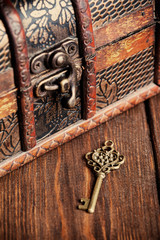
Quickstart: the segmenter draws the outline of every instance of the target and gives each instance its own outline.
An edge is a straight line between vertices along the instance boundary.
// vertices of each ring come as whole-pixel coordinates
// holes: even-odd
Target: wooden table
[[[82,135],[13,172],[0,179],[0,239],[30,239],[79,240],[99,240],[103,239],[118,240],[127,240],[134,239],[151,240],[160,239],[160,221],[159,208],[160,192],[158,193],[160,185],[160,95],[159,95],[118,116],[104,124]],[[86,212],[78,210],[79,199],[83,197],[90,197],[95,181],[95,176],[87,166],[84,159],[84,154],[101,146],[108,138],[114,141],[116,149],[125,155],[126,161],[119,170],[111,173],[105,178],[101,188],[94,215]]]

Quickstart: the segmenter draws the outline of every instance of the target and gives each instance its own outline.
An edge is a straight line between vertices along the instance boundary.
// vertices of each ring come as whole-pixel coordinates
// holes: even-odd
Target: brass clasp
[[[42,97],[46,96],[49,92],[58,90],[62,95],[63,93],[63,98],[62,103],[64,107],[71,108],[75,106],[76,102],[76,82],[81,79],[82,70],[81,65],[81,60],[79,57],[78,43],[77,39],[68,39],[43,52],[34,57],[31,61],[30,66],[32,76],[32,80],[34,87],[34,93],[36,97]]]

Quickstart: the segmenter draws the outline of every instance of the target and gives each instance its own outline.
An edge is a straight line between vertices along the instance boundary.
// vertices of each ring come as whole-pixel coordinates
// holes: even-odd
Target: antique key
[[[90,213],[94,213],[96,204],[98,197],[98,196],[102,182],[106,175],[107,174],[111,172],[112,170],[119,169],[120,165],[124,163],[125,159],[123,155],[120,155],[118,151],[117,151],[113,148],[114,144],[111,140],[105,142],[105,146],[102,147],[97,149],[92,152],[87,153],[85,157],[87,161],[88,166],[90,166],[96,174],[97,178],[96,183],[94,187],[91,199],[82,198],[81,201],[82,204],[77,207],[82,210],[86,210]]]

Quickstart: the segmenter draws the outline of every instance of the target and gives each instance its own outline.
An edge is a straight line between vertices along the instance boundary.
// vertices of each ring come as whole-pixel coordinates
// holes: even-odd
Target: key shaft
[[[98,197],[99,193],[103,180],[105,176],[105,174],[101,173],[100,173],[97,178],[96,181],[91,197],[88,208],[87,212],[88,211],[90,213],[94,213]]]

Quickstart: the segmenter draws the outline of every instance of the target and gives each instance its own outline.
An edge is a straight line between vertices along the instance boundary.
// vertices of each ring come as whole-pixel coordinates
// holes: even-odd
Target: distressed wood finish
[[[17,110],[17,93],[15,89],[11,91],[9,91],[11,92],[4,95],[1,97],[0,98],[0,119],[1,119],[11,114],[11,113],[15,113]]]
[[[138,11],[132,13],[132,14],[125,16],[102,27],[97,29],[96,28],[94,29],[95,47],[98,48],[103,46],[111,42],[121,38],[125,37],[132,32],[134,32],[145,27],[153,22],[153,8],[154,7],[151,6],[147,7]],[[101,37],[104,36],[106,37]]]
[[[20,130],[22,150],[26,151],[35,146],[36,142],[35,129],[34,115],[33,110],[33,90],[31,85],[29,69],[29,64],[27,51],[27,47],[25,39],[25,33],[19,16],[17,12],[9,0],[0,0],[0,11],[2,20],[6,28],[7,33],[9,37],[9,40],[11,44],[11,49],[13,66],[14,70],[15,84],[18,89],[18,102],[19,116]]]
[[[156,25],[156,35],[155,50],[155,83],[159,85],[160,85],[160,25],[158,22]]]
[[[160,92],[160,88],[154,84],[150,84],[150,85],[138,91],[130,96],[127,97],[100,111],[92,118],[84,121],[80,121],[73,126],[75,127],[69,127],[59,132],[53,136],[43,141],[42,141],[34,148],[25,153],[20,154],[11,158],[6,161],[2,162],[0,165],[0,177],[1,177],[14,170],[22,166],[27,163],[32,161],[38,157],[43,155],[49,151],[78,136],[86,132],[110,119],[126,110],[133,107],[139,103],[159,93]]]
[[[97,50],[97,59],[96,66],[97,72],[106,68],[113,65],[114,64],[143,50],[154,44],[155,38],[155,33],[154,35],[155,27],[153,26],[150,27],[143,30],[138,33],[134,34],[129,37],[115,43],[102,48],[99,50]]]
[[[149,115],[149,123],[151,127],[151,139],[153,144],[153,148],[154,152],[155,162],[157,180],[157,184],[159,191],[160,189],[160,103],[160,95],[158,95],[154,97],[147,101],[147,108]],[[159,192],[159,202],[160,200],[160,190]]]
[[[159,0],[155,0],[155,9],[156,17],[159,21],[160,17],[160,7]]]
[[[159,216],[159,209],[156,184],[154,160],[144,105],[144,102],[131,110],[96,128],[80,136],[40,158],[3,178],[0,179],[0,221],[1,225],[0,232],[1,240],[6,239],[14,239],[19,240],[36,239],[72,240],[76,239],[81,240],[92,240],[99,239],[122,240],[126,239],[139,240],[143,239],[148,240],[158,240],[160,236]],[[115,148],[126,156],[126,161],[119,170],[111,173],[104,180],[100,191],[95,213],[92,215],[77,209],[78,202],[81,197],[89,197],[94,186],[95,181],[95,177],[91,170],[87,167],[83,156],[88,152],[101,146],[106,139],[112,139],[115,143]]]
[[[14,88],[15,88],[14,80],[13,69],[9,68],[5,71],[0,73],[0,94],[1,96],[8,92],[9,92]]]
[[[88,2],[88,0],[72,0],[72,2],[74,9],[77,21],[77,29],[78,29],[77,33],[79,36],[80,52],[83,57],[83,67],[84,65],[83,75],[83,118],[87,119],[94,116],[94,115],[96,111],[96,69],[95,65],[96,63],[94,38],[93,34],[92,23],[90,8]]]

